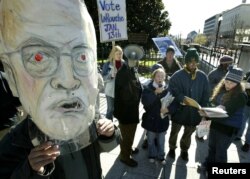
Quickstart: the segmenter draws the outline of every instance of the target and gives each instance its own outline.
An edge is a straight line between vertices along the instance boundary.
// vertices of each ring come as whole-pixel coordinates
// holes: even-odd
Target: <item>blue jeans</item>
[[[246,143],[248,143],[249,145],[250,141],[250,125],[249,127],[250,119],[250,106],[245,106],[244,111],[242,124],[241,128],[237,134],[237,138],[241,138],[243,134],[246,127],[247,122],[248,123],[248,127],[247,132],[245,137],[246,139]]]
[[[165,138],[166,132],[156,133],[155,132],[147,131],[148,148],[148,157],[151,158],[158,158],[159,160],[163,160],[165,156]],[[155,144],[155,138],[157,141],[157,147]]]
[[[109,96],[106,96],[107,103],[107,107],[106,118],[112,120],[113,120],[114,105],[114,98]]]

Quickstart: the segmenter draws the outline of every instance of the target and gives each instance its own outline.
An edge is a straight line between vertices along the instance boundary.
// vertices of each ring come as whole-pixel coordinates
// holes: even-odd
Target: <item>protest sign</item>
[[[100,37],[100,41],[102,42],[106,42],[122,40],[126,40],[128,39],[127,34],[127,24],[126,9],[126,5],[125,0],[97,0],[98,11],[99,19]]]
[[[152,38],[152,39],[159,51],[163,57],[165,56],[167,47],[171,45],[175,48],[175,56],[180,57],[182,57],[183,56],[179,49],[178,48],[175,43],[171,38],[167,36],[168,37],[162,37]]]

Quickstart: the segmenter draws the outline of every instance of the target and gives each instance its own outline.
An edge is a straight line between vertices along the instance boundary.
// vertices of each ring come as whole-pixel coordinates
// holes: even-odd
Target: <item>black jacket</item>
[[[178,106],[176,111],[172,116],[172,121],[181,125],[194,126],[198,125],[199,124],[201,120],[201,116],[199,114],[197,109],[190,106],[180,104],[182,103],[185,96],[192,98],[198,102],[202,107],[206,107],[208,105],[209,99],[209,85],[207,77],[205,73],[197,69],[196,76],[193,80],[190,74],[184,69],[178,71],[170,78],[169,85],[169,89],[171,93],[175,98],[175,102],[180,106]]]
[[[171,67],[170,68],[166,62],[166,58],[165,58],[158,62],[160,64],[164,67],[166,74],[171,77],[175,72],[181,69],[182,69],[182,67],[179,62],[176,58],[173,59],[173,63]]]
[[[17,111],[16,107],[20,106],[20,102],[18,98],[13,96],[11,91],[6,80],[7,79],[4,79],[1,72],[0,73],[0,130],[10,127],[12,125],[12,121],[9,119],[12,118],[16,115]]]
[[[142,127],[149,131],[157,133],[165,132],[168,129],[169,125],[169,119],[168,115],[163,118],[162,119],[160,115],[161,103],[161,98],[162,98],[166,95],[168,91],[166,87],[166,85],[164,91],[160,94],[157,95],[153,92],[155,91],[155,87],[153,87],[153,79],[149,84],[143,87],[142,98],[141,100],[143,105],[144,105],[145,112],[142,117]],[[171,112],[171,108],[169,105],[168,109],[170,110],[170,114]]]
[[[28,127],[30,127],[30,123],[34,123],[29,119],[25,119],[21,123],[11,130],[11,132],[4,137],[0,142],[0,179],[41,179],[39,178],[47,179],[65,179],[65,175],[64,170],[60,162],[59,157],[63,158],[64,156],[60,156],[55,160],[54,165],[52,164],[46,166],[46,176],[42,176],[33,171],[30,166],[28,160],[28,156],[32,148],[34,148],[29,137]],[[88,173],[88,177],[91,179],[102,179],[102,173],[100,161],[100,148],[97,139],[92,144],[78,151],[84,159],[83,160],[85,161]],[[79,166],[79,169],[82,170],[82,166]]]
[[[139,123],[139,105],[142,91],[142,87],[139,80],[137,70],[134,68],[129,68],[125,63],[117,73],[115,81],[115,88],[114,109],[114,116],[118,119],[120,123],[125,124],[130,124]]]

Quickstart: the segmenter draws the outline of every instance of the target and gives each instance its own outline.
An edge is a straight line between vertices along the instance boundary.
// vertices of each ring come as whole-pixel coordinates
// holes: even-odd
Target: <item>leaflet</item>
[[[187,105],[191,106],[198,109],[199,110],[203,111],[206,115],[206,117],[213,118],[223,118],[228,117],[228,116],[227,112],[223,109],[219,107],[201,107],[198,103],[198,102],[193,99],[189,97],[185,96],[186,99],[188,103]]]

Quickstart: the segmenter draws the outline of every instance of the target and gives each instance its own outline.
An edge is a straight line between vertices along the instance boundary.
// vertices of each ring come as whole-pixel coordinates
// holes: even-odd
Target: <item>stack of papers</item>
[[[196,108],[199,110],[203,111],[206,115],[206,117],[213,118],[223,118],[228,117],[228,116],[227,112],[223,109],[219,107],[202,107],[193,99],[186,96],[185,97],[188,102],[188,105]]]

